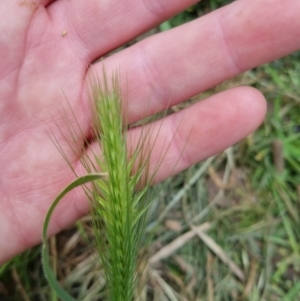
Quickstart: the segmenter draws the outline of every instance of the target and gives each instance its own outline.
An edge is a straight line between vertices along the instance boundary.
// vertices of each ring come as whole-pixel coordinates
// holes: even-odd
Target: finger
[[[44,6],[54,1],[52,0],[31,1],[27,0],[22,1],[16,0],[1,2],[0,9],[0,26],[1,30],[0,39],[0,43],[1,47],[0,52],[0,78],[6,78],[6,72],[10,75],[11,71],[9,67],[14,66],[14,69],[21,64],[22,58],[22,52],[26,43],[27,33],[28,27],[34,15],[46,14],[46,10]]]
[[[129,132],[129,141],[139,141],[140,133],[153,133],[152,139],[155,143],[151,155],[151,163],[150,174],[157,168],[157,164],[160,164],[158,171],[155,178],[156,183],[187,168],[193,164],[220,152],[239,141],[255,130],[261,124],[266,112],[266,103],[262,94],[258,91],[252,88],[246,87],[240,87],[217,94],[186,109],[178,113],[166,117],[163,123],[160,121],[150,124],[151,130],[147,129],[135,128]],[[97,153],[98,145],[93,143],[87,153],[87,156],[93,157],[92,153]],[[79,165],[77,169],[80,175],[86,173],[83,166]],[[130,145],[130,148],[135,149],[135,145]]]
[[[151,131],[158,134],[157,140],[154,136],[155,144],[151,154],[151,166],[150,173],[156,169],[158,162],[160,165],[155,178],[156,183],[171,175],[184,169],[193,164],[225,149],[249,134],[258,126],[263,119],[266,109],[266,104],[262,95],[257,91],[251,88],[241,87],[220,93],[194,105],[182,112],[168,116],[162,124],[158,121],[152,125]],[[10,244],[1,245],[2,251],[0,258],[1,263],[23,250],[39,242],[41,238],[41,233],[33,229],[40,229],[44,218],[43,212],[47,211],[49,204],[46,200],[39,203],[43,209],[31,213],[36,219],[32,218],[27,224],[25,228],[20,231],[20,224],[16,219],[21,213],[17,212],[6,214],[0,221],[2,236],[8,239],[13,235],[14,239]],[[54,213],[48,235],[54,234],[76,221],[80,217],[86,214],[90,208],[82,189],[76,189],[66,196]],[[137,128],[130,132],[129,140],[136,142],[141,134],[141,129]],[[87,174],[82,164],[77,163],[74,167],[78,175]],[[98,145],[92,144],[86,153],[91,157],[94,150],[98,151]],[[58,190],[52,186],[48,189]],[[70,171],[67,178],[73,173]],[[44,194],[47,199],[48,193]],[[38,180],[43,181],[43,177]],[[34,210],[30,206],[30,211]]]
[[[240,0],[190,23],[147,39],[135,45],[104,60],[105,67],[108,73],[120,68],[123,88],[129,100],[129,121],[136,121],[143,115],[145,104],[150,98],[151,102],[148,106],[151,113],[164,109],[167,104],[173,105],[205,90],[244,71],[286,55],[300,48],[300,19],[298,13],[300,9],[300,0],[289,0],[288,4],[279,0]],[[102,74],[102,64],[93,65],[90,72]]]
[[[11,0],[5,2],[0,5],[0,26],[1,30],[0,41],[1,48],[0,53],[9,52],[9,58],[15,59],[19,55],[14,55],[13,51],[16,51],[16,54],[21,51],[22,51],[26,41],[28,28],[31,21],[33,17],[48,14],[45,7],[56,0],[38,0],[34,1],[26,0],[22,1],[18,0]],[[7,61],[8,58],[6,54],[3,61]],[[0,64],[1,68],[4,65]],[[1,54],[0,60],[3,56]]]
[[[167,117],[162,125],[160,121],[155,122],[151,130],[154,134],[158,131],[158,138],[154,137],[155,144],[151,154],[151,160],[152,164],[150,173],[156,170],[158,162],[160,165],[155,178],[156,182],[161,181],[172,174],[177,173],[194,163],[204,159],[225,149],[249,134],[258,126],[263,119],[266,109],[266,104],[263,97],[260,92],[251,88],[242,87],[223,92],[213,96],[186,109],[185,112],[180,112]],[[77,189],[68,194],[54,213],[49,231],[49,235],[55,234],[75,221],[88,212],[89,206],[85,194],[82,189]],[[8,245],[3,254],[15,254],[26,248],[35,244],[40,240],[40,234],[30,235],[25,242],[23,237],[16,229],[15,241],[16,245]],[[130,141],[137,141],[141,133],[141,129],[137,128],[130,132],[129,137]],[[77,163],[74,167],[77,174],[80,175],[87,174],[82,164]],[[98,152],[98,145],[92,144],[87,151],[87,155],[91,156],[94,151]],[[43,214],[39,214],[39,224],[42,225]],[[3,228],[7,231],[7,238],[12,230]],[[1,220],[2,225],[7,225],[10,223]],[[48,203],[42,202],[45,211]],[[3,255],[1,259],[5,260],[8,258]],[[144,134],[149,129],[144,129]],[[26,233],[34,233],[33,229],[32,231]],[[134,148],[134,144],[130,146]]]
[[[122,1],[116,0],[106,1],[90,0],[87,5],[86,1],[61,1],[50,7],[49,14],[53,15],[67,23],[68,31],[68,36],[72,35],[79,39],[87,52],[90,62],[108,52],[131,40],[142,33],[167,19],[195,3],[199,0],[136,0]]]
[[[158,182],[189,167],[194,164],[203,160],[211,156],[221,152],[244,138],[257,129],[265,117],[266,109],[266,104],[264,96],[257,90],[247,87],[239,87],[213,96],[206,100],[186,109],[185,111],[170,116],[162,128],[159,137],[166,145],[170,144],[170,146],[156,176],[156,181]],[[162,151],[159,140],[154,149],[154,156],[159,158]]]

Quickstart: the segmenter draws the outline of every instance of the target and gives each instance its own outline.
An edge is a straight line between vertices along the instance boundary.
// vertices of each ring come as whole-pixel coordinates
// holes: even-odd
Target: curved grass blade
[[[75,180],[64,189],[57,197],[52,204],[50,208],[47,213],[43,227],[43,236],[42,257],[42,261],[44,272],[50,286],[55,292],[59,298],[60,298],[64,301],[77,301],[73,297],[68,294],[60,285],[55,276],[51,270],[49,263],[49,258],[47,242],[47,236],[49,223],[52,215],[56,207],[65,195],[72,190],[79,186],[84,185],[88,183],[103,179],[107,175],[104,173],[94,173],[96,174],[91,174],[80,177]]]
[[[114,301],[132,301],[138,294],[138,287],[137,283],[144,267],[140,263],[146,262],[147,252],[145,250],[149,237],[145,240],[144,234],[149,208],[156,194],[152,194],[149,189],[168,150],[171,142],[160,155],[154,170],[150,170],[151,156],[159,136],[164,118],[160,121],[155,118],[159,116],[149,117],[146,111],[147,120],[143,121],[137,125],[141,131],[140,136],[137,141],[133,141],[134,148],[128,148],[132,142],[128,140],[128,130],[129,130],[127,110],[121,95],[118,74],[113,75],[110,84],[103,69],[103,82],[99,80],[97,76],[91,77],[90,82],[89,96],[93,123],[93,143],[99,147],[95,150],[91,149],[91,154],[81,156],[81,162],[89,175],[77,179],[72,183],[56,198],[47,215],[44,226],[43,237],[44,242],[42,256],[46,277],[50,285],[63,301],[74,301],[75,299],[62,289],[50,269],[46,242],[48,225],[54,209],[65,194],[76,187],[92,181],[90,189],[84,186],[86,194],[90,201],[93,220],[92,224],[94,229],[94,245],[96,246],[106,282],[108,299]],[[78,139],[77,129],[72,126],[67,116],[66,121],[74,143]],[[63,150],[54,138],[55,143],[69,165],[71,165]],[[105,177],[93,178],[99,169],[104,173]],[[151,125],[156,121],[160,122],[159,126],[154,131]],[[71,150],[76,153],[77,149],[70,145]],[[143,248],[143,258],[138,254]],[[82,132],[77,122],[76,127]],[[163,117],[167,114],[165,110]]]

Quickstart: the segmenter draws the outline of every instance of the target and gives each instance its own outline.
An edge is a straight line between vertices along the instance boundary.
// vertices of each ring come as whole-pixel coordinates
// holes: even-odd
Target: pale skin
[[[41,241],[42,227],[46,212],[54,198],[75,176],[49,137],[49,133],[54,134],[78,174],[85,174],[80,161],[81,153],[73,154],[67,143],[74,143],[71,138],[67,142],[63,136],[70,137],[61,113],[62,106],[69,101],[83,133],[77,137],[76,145],[83,146],[83,140],[90,138],[91,114],[85,92],[89,72],[102,74],[102,63],[97,63],[88,68],[93,61],[196,2],[192,0],[85,0],[8,0],[0,3],[0,222],[0,264]],[[108,75],[119,67],[124,88],[128,86],[127,97],[130,122],[139,120],[148,101],[149,112],[161,111],[169,104],[176,104],[246,70],[281,57],[300,49],[300,0],[241,0],[195,21],[170,31],[149,38],[104,60]],[[184,122],[176,131],[182,112],[167,118],[153,152],[160,154],[161,141],[171,141],[171,146],[155,180],[162,180],[169,175],[184,145],[185,149],[173,173],[177,173],[193,164],[221,151],[240,140],[256,129],[263,120],[266,110],[265,99],[259,91],[248,87],[239,87],[215,95],[186,110]],[[54,215],[50,228],[50,234],[54,234],[75,222],[79,218],[88,212],[89,204],[81,189],[65,197]],[[87,149],[94,148],[92,143]],[[60,124],[61,132],[56,127]],[[139,135],[136,130],[132,135]]]

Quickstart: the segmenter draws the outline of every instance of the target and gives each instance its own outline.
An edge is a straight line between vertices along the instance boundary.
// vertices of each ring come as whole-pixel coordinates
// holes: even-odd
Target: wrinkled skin
[[[41,231],[46,212],[55,197],[75,176],[49,137],[54,135],[77,173],[84,174],[80,161],[81,152],[72,152],[70,146],[75,145],[84,148],[84,140],[90,138],[91,114],[85,92],[89,72],[102,74],[102,63],[96,63],[89,67],[92,62],[196,2],[195,0],[84,0],[7,0],[0,3],[0,220],[0,264],[41,241]],[[300,48],[300,0],[240,0],[190,23],[142,41],[103,60],[108,74],[120,69],[123,91],[126,87],[126,99],[128,103],[129,122],[137,121],[143,115],[146,103],[149,113],[161,111],[169,104],[176,104],[246,70],[281,57],[295,51]],[[237,142],[257,128],[264,118],[266,107],[264,98],[259,91],[248,87],[239,87],[215,95],[179,113],[166,118],[154,150],[152,163],[155,164],[155,159],[165,141],[169,141],[171,145],[156,177],[157,182],[169,175],[184,145],[187,144],[174,173],[223,150]],[[82,190],[78,189],[66,197],[57,209],[50,226],[51,235],[56,233],[74,222],[88,211],[88,202]],[[73,142],[62,109],[68,102],[72,108],[71,125],[77,119],[82,131]],[[182,113],[184,118],[180,128],[176,129]],[[138,135],[138,129],[131,133],[133,138]],[[88,147],[88,152],[95,146],[91,143]]]

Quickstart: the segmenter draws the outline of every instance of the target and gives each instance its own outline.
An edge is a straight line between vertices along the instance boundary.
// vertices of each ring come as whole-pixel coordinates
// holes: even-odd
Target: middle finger
[[[167,105],[173,105],[216,85],[242,72],[290,53],[300,48],[300,20],[299,16],[300,0],[289,0],[289,5],[279,0],[240,0],[187,24],[149,38],[104,60],[105,68],[109,72],[120,68],[123,87],[128,99],[129,121],[134,122],[143,116],[146,104],[149,114],[165,109]],[[96,64],[91,67],[91,72],[102,73],[102,64]]]

